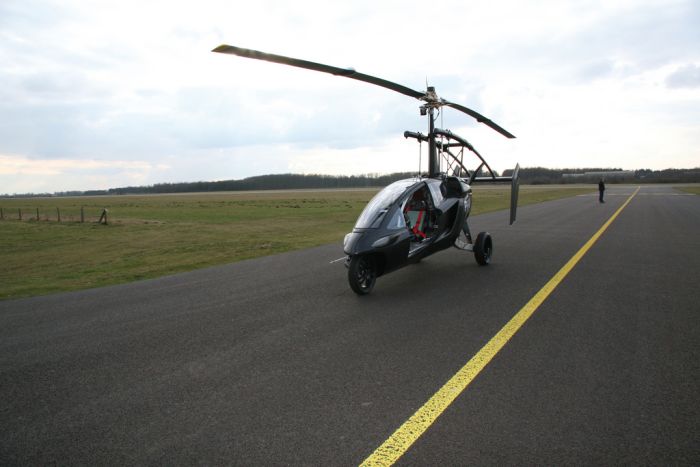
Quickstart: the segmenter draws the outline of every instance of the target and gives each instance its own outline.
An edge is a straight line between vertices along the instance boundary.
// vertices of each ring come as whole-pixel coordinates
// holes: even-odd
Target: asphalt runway
[[[471,218],[472,231],[488,230],[495,238],[493,264],[479,268],[471,254],[450,249],[378,280],[372,295],[359,298],[350,290],[342,263],[328,264],[343,254],[337,244],[109,288],[0,302],[0,465],[144,464],[349,465],[360,464],[490,340],[627,200],[637,187],[610,186],[603,205],[592,194],[519,208],[518,222],[509,228],[505,211]],[[700,198],[663,186],[643,186],[608,229],[501,351],[398,461],[398,465],[524,465],[615,464],[700,465]]]

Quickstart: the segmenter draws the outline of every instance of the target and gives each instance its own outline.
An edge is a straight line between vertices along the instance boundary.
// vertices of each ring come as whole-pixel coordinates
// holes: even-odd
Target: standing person
[[[600,203],[604,203],[604,196],[605,186],[603,178],[601,178],[598,184],[599,194],[599,201]]]

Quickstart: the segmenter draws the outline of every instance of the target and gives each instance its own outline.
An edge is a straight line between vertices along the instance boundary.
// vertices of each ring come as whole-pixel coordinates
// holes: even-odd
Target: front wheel
[[[475,258],[478,264],[482,266],[486,266],[490,263],[493,249],[492,239],[488,232],[480,232],[477,237],[474,246],[474,252]]]
[[[350,286],[355,293],[359,295],[365,295],[371,293],[377,278],[376,263],[373,257],[366,255],[362,255],[360,256],[355,256],[351,259],[349,267],[348,278]]]

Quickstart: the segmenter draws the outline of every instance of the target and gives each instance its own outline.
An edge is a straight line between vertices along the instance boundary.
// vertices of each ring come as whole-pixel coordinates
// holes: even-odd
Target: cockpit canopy
[[[355,229],[378,228],[385,216],[392,206],[399,198],[403,194],[414,185],[420,182],[420,179],[403,179],[395,182],[389,185],[375,195],[365,208],[359,217],[355,225]]]

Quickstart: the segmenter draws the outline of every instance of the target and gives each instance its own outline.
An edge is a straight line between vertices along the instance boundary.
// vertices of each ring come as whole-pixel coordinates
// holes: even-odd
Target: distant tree
[[[320,189],[370,187],[383,187],[397,180],[416,176],[411,172],[402,172],[383,175],[371,174],[344,176],[336,176],[317,174],[274,174],[250,177],[239,180],[206,181],[171,183],[163,183],[146,186],[133,186],[113,188],[106,190],[71,191],[51,193],[4,194],[0,197],[7,198],[63,196],[80,196],[203,192],[296,189]],[[526,184],[593,183],[589,178],[565,176],[563,174],[584,174],[588,172],[623,172],[618,168],[578,168],[550,169],[542,167],[526,167],[520,169],[520,182]],[[700,167],[690,169],[671,169],[659,170],[641,169],[636,171],[628,177],[612,177],[606,182],[663,183],[700,183]],[[502,172],[503,176],[511,176],[513,171],[509,169]],[[487,175],[482,169],[480,175]]]

